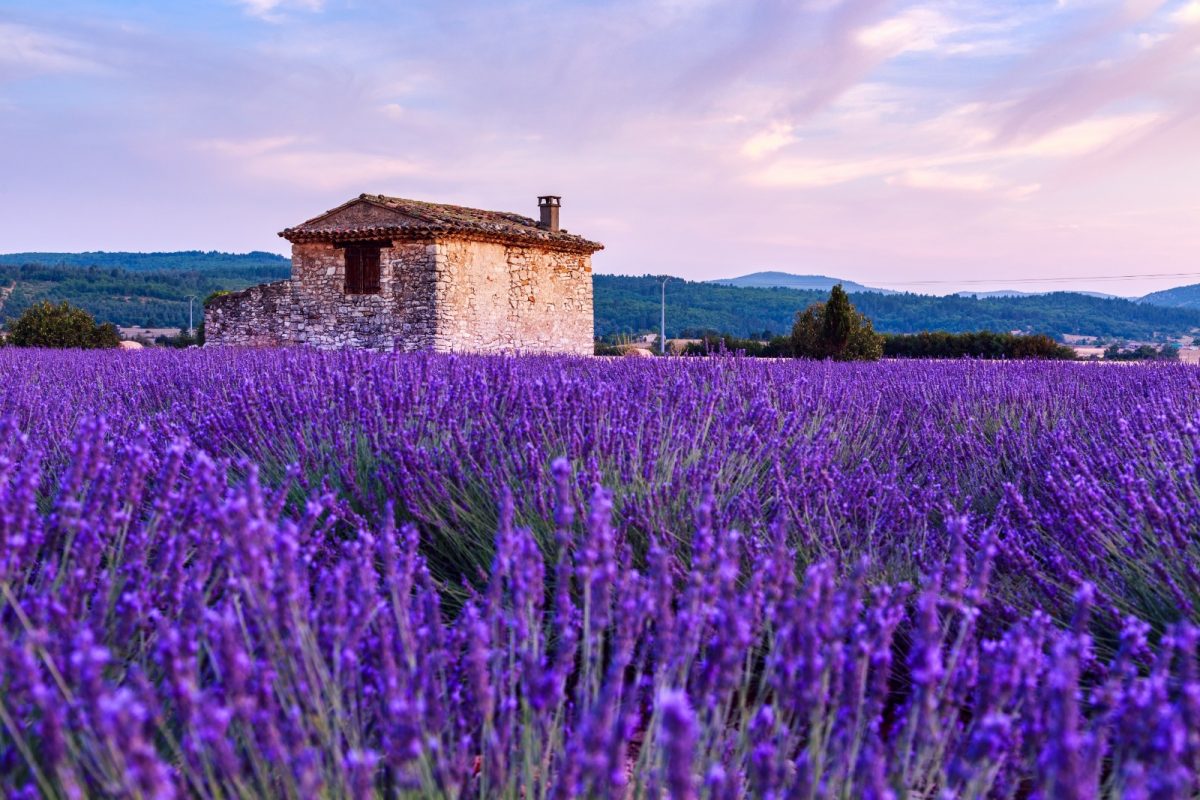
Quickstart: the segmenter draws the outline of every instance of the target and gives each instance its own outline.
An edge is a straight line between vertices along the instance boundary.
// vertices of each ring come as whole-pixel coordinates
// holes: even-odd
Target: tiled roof
[[[514,213],[500,212],[379,195],[362,194],[355,199],[299,225],[285,229],[278,235],[292,242],[332,240],[343,241],[374,238],[421,238],[442,235],[458,235],[487,240],[545,245],[557,248],[591,252],[602,249],[603,245],[563,230],[551,231],[541,228],[536,220]]]

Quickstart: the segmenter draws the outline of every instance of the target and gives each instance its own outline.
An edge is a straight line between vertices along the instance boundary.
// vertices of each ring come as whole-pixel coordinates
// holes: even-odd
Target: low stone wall
[[[205,340],[208,344],[238,346],[280,346],[288,343],[283,338],[276,320],[290,305],[290,280],[255,286],[242,291],[222,295],[207,301],[204,311]]]

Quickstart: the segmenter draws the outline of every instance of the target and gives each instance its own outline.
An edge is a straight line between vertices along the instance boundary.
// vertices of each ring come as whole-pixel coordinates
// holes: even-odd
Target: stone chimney
[[[561,203],[561,196],[545,195],[547,196],[539,196],[538,201],[540,213],[540,218],[539,227],[551,231],[559,231],[559,214]]]

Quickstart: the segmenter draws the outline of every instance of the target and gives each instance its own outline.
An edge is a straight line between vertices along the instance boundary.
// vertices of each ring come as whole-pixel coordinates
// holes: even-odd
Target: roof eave
[[[292,243],[369,241],[383,239],[406,241],[429,241],[441,238],[451,238],[500,243],[565,251],[593,253],[605,248],[603,244],[572,235],[543,236],[499,231],[485,231],[432,225],[388,227],[371,226],[346,230],[305,230],[302,225],[280,231],[278,235]]]

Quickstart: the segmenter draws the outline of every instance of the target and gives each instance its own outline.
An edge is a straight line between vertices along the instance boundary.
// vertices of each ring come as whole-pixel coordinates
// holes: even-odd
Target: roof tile
[[[540,227],[534,219],[513,213],[493,211],[379,195],[363,194],[326,213],[280,232],[280,236],[291,241],[347,240],[370,238],[421,238],[442,235],[456,235],[493,240],[538,243],[553,247],[592,252],[604,246],[563,230],[550,231]]]

